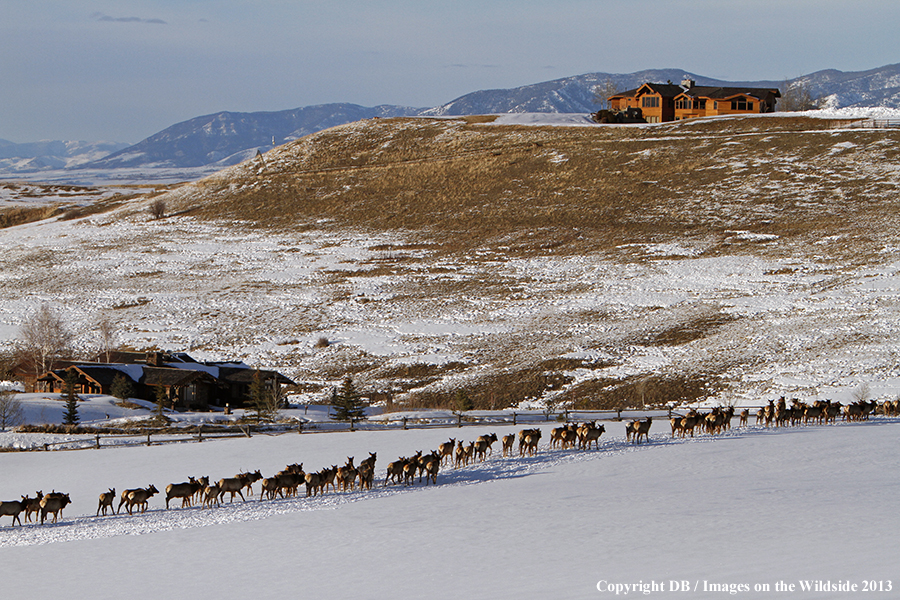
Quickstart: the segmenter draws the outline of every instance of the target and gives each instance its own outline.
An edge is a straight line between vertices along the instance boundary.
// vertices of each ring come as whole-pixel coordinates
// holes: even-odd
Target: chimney
[[[155,351],[148,351],[146,357],[146,363],[151,366],[162,366],[163,360],[163,353]]]
[[[681,86],[687,89],[691,89],[692,88],[696,85],[695,81],[685,76],[681,82]]]

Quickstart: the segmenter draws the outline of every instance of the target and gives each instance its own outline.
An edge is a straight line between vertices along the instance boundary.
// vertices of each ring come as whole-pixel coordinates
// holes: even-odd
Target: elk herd
[[[169,484],[165,489],[165,502],[167,511],[172,500],[181,499],[181,508],[199,506],[210,508],[221,505],[227,494],[231,503],[237,495],[243,501],[254,495],[252,485],[260,480],[259,501],[298,496],[300,486],[305,486],[305,497],[315,497],[330,491],[334,493],[371,489],[375,479],[376,452],[355,465],[353,456],[342,466],[333,465],[305,473],[302,463],[289,465],[271,477],[264,478],[260,471],[242,472],[212,484],[207,476],[189,477],[187,482]],[[485,434],[468,443],[452,438],[427,454],[421,451],[388,463],[382,485],[414,485],[416,481],[436,485],[440,469],[451,465],[455,469],[486,460],[493,452],[493,444],[500,441],[502,457],[514,456],[525,457],[536,455],[542,430],[535,428],[508,434],[499,439],[495,433]],[[860,401],[847,405],[819,400],[810,405],[795,399],[789,407],[783,396],[776,402],[771,400],[756,413],[756,425],[780,427],[788,425],[833,423],[841,413],[845,421],[862,421],[879,411],[886,416],[900,416],[900,399],[883,403]],[[54,523],[71,500],[69,495],[54,491],[45,495],[39,490],[34,498],[22,495],[21,500],[0,502],[0,516],[12,516],[12,524],[24,525],[19,515],[24,512],[26,524],[39,514],[42,525],[50,514]],[[683,416],[671,416],[670,421],[672,437],[694,436],[696,431],[713,435],[729,430],[735,411],[733,407],[717,407],[704,414],[693,409]],[[599,440],[606,427],[595,422],[568,424],[552,429],[550,433],[549,449],[599,449]],[[161,492],[151,484],[144,488],[125,489],[119,497],[118,506],[113,510],[116,494],[115,487],[100,494],[96,516],[119,515],[123,507],[132,516],[135,509],[146,513],[150,498]],[[625,422],[626,441],[636,444],[648,440],[653,417]],[[747,427],[751,411],[744,409],[739,415],[741,427]]]

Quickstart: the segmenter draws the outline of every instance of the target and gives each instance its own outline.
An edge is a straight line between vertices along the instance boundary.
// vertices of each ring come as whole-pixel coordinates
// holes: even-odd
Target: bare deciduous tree
[[[821,99],[813,96],[808,84],[802,81],[796,81],[792,83],[786,80],[782,83],[781,92],[781,97],[777,102],[777,109],[781,112],[791,112],[811,110],[819,108],[821,103]]]
[[[151,215],[154,219],[160,219],[164,217],[166,213],[166,205],[165,201],[161,198],[157,198],[151,202],[149,206],[149,210]]]
[[[62,320],[48,305],[44,304],[41,308],[28,318],[22,325],[20,329],[22,338],[23,350],[32,363],[37,376],[53,368],[54,362],[69,352],[73,336],[67,329]]]
[[[100,348],[101,352],[104,356],[104,362],[110,362],[110,353],[115,348],[116,338],[116,331],[115,326],[108,315],[103,315],[98,323],[97,328],[100,339]]]
[[[594,86],[593,91],[593,103],[598,104],[603,108],[607,108],[607,103],[609,98],[619,93],[619,88],[611,78],[607,77],[604,83]]]
[[[13,427],[22,423],[24,419],[24,412],[20,401],[16,398],[14,393],[0,389],[0,430],[5,430],[10,427]]]

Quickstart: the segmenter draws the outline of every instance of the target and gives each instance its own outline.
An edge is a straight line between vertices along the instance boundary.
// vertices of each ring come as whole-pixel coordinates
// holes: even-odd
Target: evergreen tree
[[[74,369],[67,370],[67,374],[63,386],[63,394],[65,398],[65,405],[66,409],[63,420],[64,424],[74,426],[78,425],[80,419],[78,413],[78,408],[77,403],[79,399],[76,390],[78,383],[78,375]]]
[[[277,394],[273,390],[267,389],[267,381],[265,377],[261,375],[257,368],[250,383],[248,397],[249,417],[255,419],[257,424],[263,421],[272,421],[276,417],[278,406],[278,399]]]
[[[457,390],[454,396],[454,407],[456,412],[460,413],[472,410],[475,408],[474,402],[464,390]]]
[[[365,411],[366,405],[349,376],[346,376],[341,386],[340,390],[334,389],[332,395],[332,404],[334,408],[334,420],[350,422],[351,426],[355,422],[365,418]]]
[[[110,392],[112,396],[121,400],[126,400],[134,395],[134,390],[132,385],[123,374],[119,374],[114,379],[111,385]]]

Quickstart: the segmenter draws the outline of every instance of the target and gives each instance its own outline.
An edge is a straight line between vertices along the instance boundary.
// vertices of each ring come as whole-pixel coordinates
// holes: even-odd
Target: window
[[[655,96],[644,96],[642,99],[642,107],[647,108],[659,108],[659,97]]]
[[[740,98],[731,101],[731,109],[734,110],[746,111],[747,110],[752,110],[752,102],[748,102],[746,98]]]
[[[688,110],[692,108],[693,103],[690,98],[681,98],[676,101],[675,108],[683,110]]]

